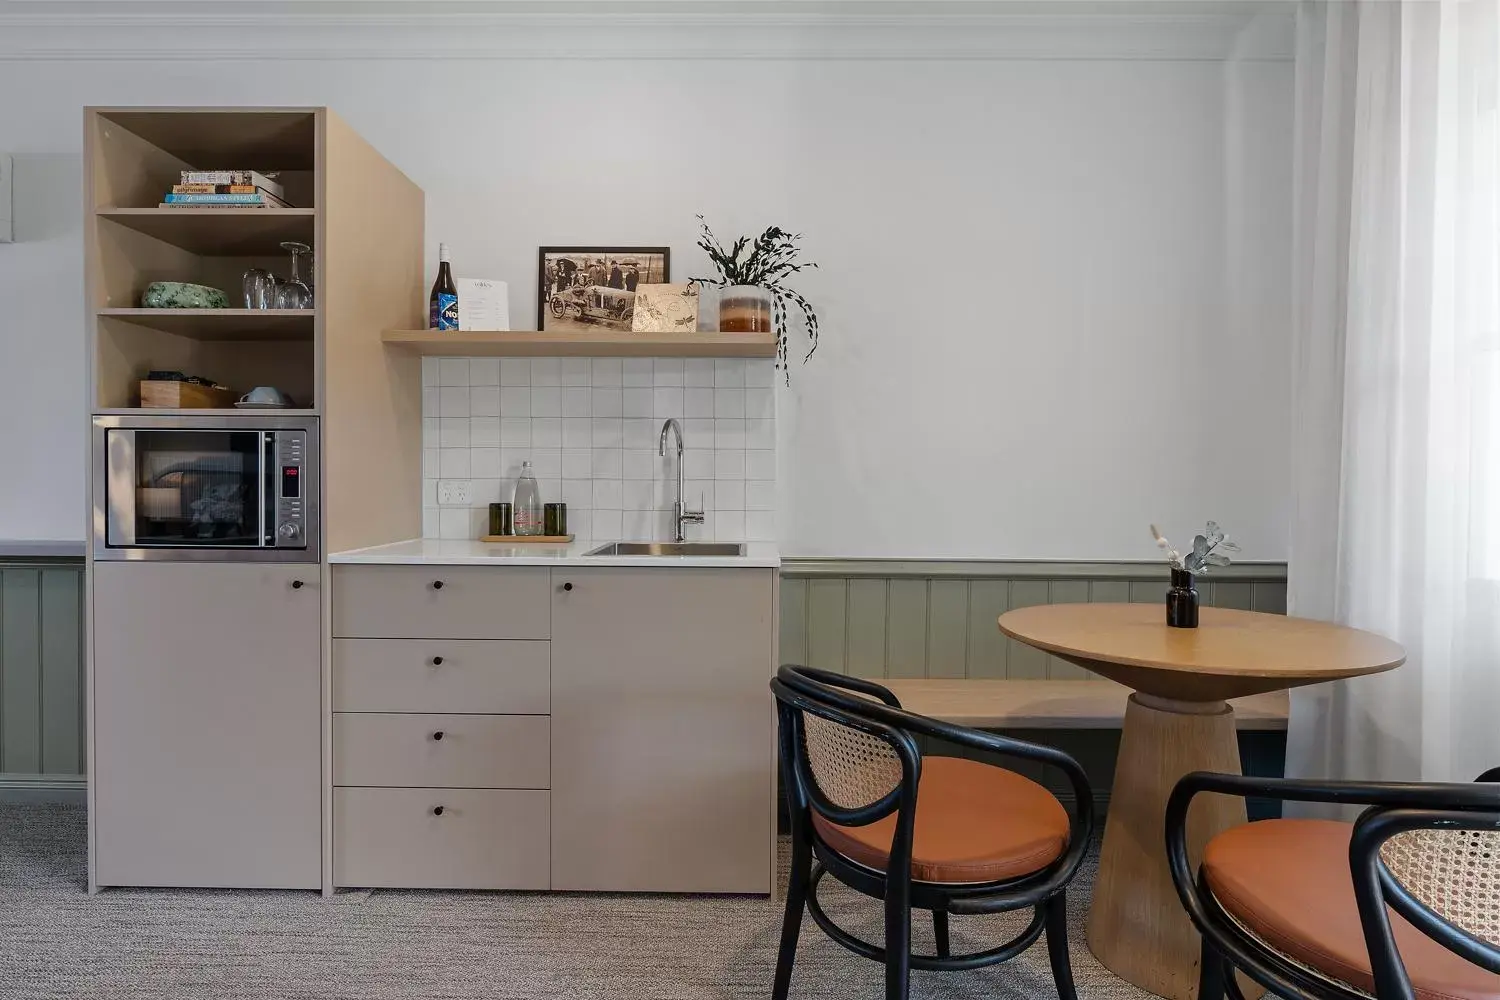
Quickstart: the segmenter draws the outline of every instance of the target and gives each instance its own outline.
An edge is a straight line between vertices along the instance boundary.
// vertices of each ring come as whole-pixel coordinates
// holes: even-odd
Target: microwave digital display
[[[283,499],[295,499],[301,497],[300,484],[300,467],[295,465],[287,465],[282,467],[281,474],[281,489],[280,494]]]

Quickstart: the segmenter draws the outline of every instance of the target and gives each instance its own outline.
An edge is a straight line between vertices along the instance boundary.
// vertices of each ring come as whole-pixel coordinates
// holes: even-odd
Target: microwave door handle
[[[274,432],[261,431],[260,436],[262,460],[259,481],[259,507],[261,547],[273,547],[276,541],[274,518],[268,509],[274,495],[271,479],[274,473],[276,440]]]
[[[104,496],[106,509],[106,546],[131,547],[137,543],[136,490],[136,431],[121,429],[104,430],[107,456],[103,473],[106,477]]]

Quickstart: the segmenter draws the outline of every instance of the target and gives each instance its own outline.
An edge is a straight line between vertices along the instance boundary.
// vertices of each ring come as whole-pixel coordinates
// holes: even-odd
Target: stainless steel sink
[[[614,542],[587,552],[587,556],[650,556],[673,557],[691,556],[716,557],[745,556],[745,545],[737,543],[691,542]]]

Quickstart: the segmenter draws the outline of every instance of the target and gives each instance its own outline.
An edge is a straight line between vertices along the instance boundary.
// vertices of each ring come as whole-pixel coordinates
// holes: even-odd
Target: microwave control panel
[[[305,431],[275,431],[273,480],[276,484],[275,546],[285,548],[306,548],[306,506],[304,490],[307,436]]]

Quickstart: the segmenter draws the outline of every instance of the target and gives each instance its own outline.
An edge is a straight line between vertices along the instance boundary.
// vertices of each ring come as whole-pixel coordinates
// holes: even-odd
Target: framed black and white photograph
[[[581,332],[602,329],[631,332],[636,291],[638,285],[667,283],[670,279],[668,247],[540,247],[539,252],[537,330],[553,332]]]

